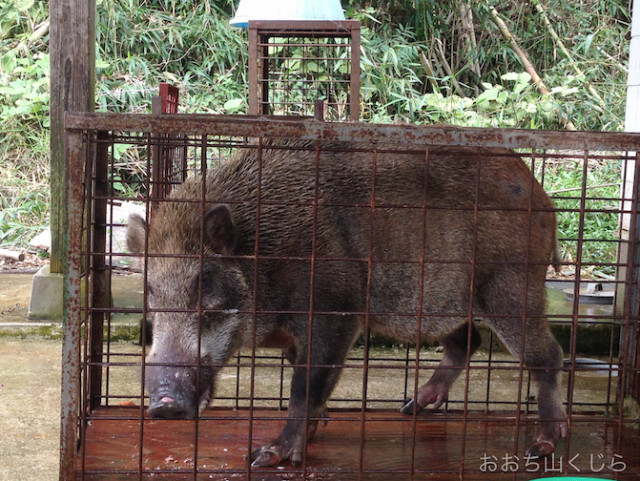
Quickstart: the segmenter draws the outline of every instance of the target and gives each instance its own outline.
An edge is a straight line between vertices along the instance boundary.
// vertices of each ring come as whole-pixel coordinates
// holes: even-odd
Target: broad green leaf
[[[226,102],[225,101],[224,108],[225,110],[230,113],[237,112],[242,106],[244,102],[244,99],[240,98],[234,98],[236,99],[231,99]]]
[[[36,0],[15,0],[15,5],[17,9],[23,12],[28,12],[29,9],[34,5],[35,1]]]
[[[519,76],[520,74],[516,72],[509,72],[502,75],[501,76],[502,79],[505,80],[514,81],[519,79]]]
[[[9,51],[2,56],[1,64],[3,72],[9,73],[13,72],[16,66],[16,60],[15,55],[13,51]]]
[[[532,78],[530,74],[526,72],[522,72],[519,74],[517,79],[518,83],[526,83],[528,84],[531,80]]]

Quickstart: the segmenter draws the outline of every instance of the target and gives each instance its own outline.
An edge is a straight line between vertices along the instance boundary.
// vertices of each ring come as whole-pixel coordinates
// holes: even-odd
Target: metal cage
[[[330,120],[358,120],[360,112],[360,22],[351,20],[333,21],[268,21],[250,20],[249,25],[249,115],[314,115],[314,101],[323,100],[326,106],[324,116]]]
[[[553,473],[605,476],[609,479],[636,479],[640,474],[640,439],[637,410],[639,371],[638,326],[640,321],[639,288],[638,212],[640,135],[326,123],[310,119],[302,120],[193,115],[69,114],[66,119],[66,148],[69,177],[69,268],[63,342],[61,480],[342,479],[529,479]],[[580,230],[559,236],[565,253],[560,276],[549,271],[547,316],[566,357],[562,371],[563,401],[570,420],[570,432],[550,458],[530,459],[522,453],[536,431],[536,401],[530,387],[530,374],[520,360],[506,353],[489,330],[483,331],[484,346],[462,367],[463,373],[439,411],[406,416],[398,413],[405,399],[413,397],[417,382],[433,371],[442,356],[436,345],[404,345],[365,335],[339,366],[343,373],[328,405],[329,421],[307,445],[301,466],[286,463],[274,468],[254,468],[248,459],[251,450],[276,436],[286,418],[291,368],[280,352],[256,347],[241,350],[220,372],[213,404],[191,420],[152,419],[146,412],[148,398],[142,383],[149,348],[144,341],[150,326],[140,320],[148,319],[146,256],[131,257],[122,239],[127,217],[119,211],[123,204],[133,205],[141,215],[151,215],[151,202],[181,202],[176,198],[154,199],[151,170],[155,149],[169,147],[184,150],[190,175],[215,172],[214,167],[246,149],[260,155],[269,139],[304,140],[307,149],[319,158],[331,149],[347,163],[354,148],[367,162],[372,176],[384,174],[375,163],[381,147],[427,154],[436,148],[514,148],[554,200],[559,219],[576,219]],[[144,172],[125,186],[115,173],[114,151],[125,146],[138,154]],[[622,192],[591,184],[590,171],[615,168],[629,188]],[[257,211],[303,201],[296,198],[272,198],[268,188],[249,201]],[[580,181],[576,190],[554,192],[549,177],[570,168]],[[372,198],[366,203],[334,205],[336,214],[349,209],[377,210],[391,207]],[[609,218],[616,228],[586,236],[585,225]],[[393,204],[400,216],[411,211],[424,213],[425,205]],[[140,325],[142,343],[120,340],[128,328],[136,332]],[[587,297],[602,298],[607,292],[611,305],[586,304]],[[352,151],[340,151],[339,141],[349,141]],[[316,210],[321,202],[316,198],[303,207]],[[258,250],[248,260],[257,264],[261,259]],[[444,259],[428,259],[447,269]],[[291,262],[322,262],[312,257]],[[404,259],[408,266],[426,261]],[[365,259],[341,259],[345,262],[369,262]],[[469,323],[479,322],[470,310]],[[254,306],[252,316],[260,315],[259,306]]]

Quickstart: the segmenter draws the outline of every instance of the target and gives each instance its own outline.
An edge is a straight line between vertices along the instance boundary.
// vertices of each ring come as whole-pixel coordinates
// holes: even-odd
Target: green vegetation
[[[615,262],[618,245],[616,233],[619,225],[619,217],[618,213],[620,193],[621,165],[617,159],[591,161],[585,170],[582,160],[577,159],[573,161],[567,160],[547,168],[545,174],[546,179],[545,188],[553,196],[555,205],[558,209],[558,235],[560,239],[572,239],[561,243],[562,255],[567,260],[578,261],[578,238],[583,243],[580,262],[586,264],[584,269],[591,274],[596,274],[600,277],[613,276],[616,268],[612,265],[589,266],[589,264],[611,263]],[[580,225],[578,212],[584,208],[583,226]],[[582,183],[585,178],[585,194],[582,196]],[[580,238],[580,228],[584,233]]]
[[[352,0],[342,2],[348,17],[362,20],[362,120],[377,122],[447,123],[455,125],[562,129],[561,114],[581,130],[622,130],[625,103],[630,13],[630,0],[518,0],[514,2],[454,0],[403,0],[395,2]],[[159,82],[169,82],[181,88],[182,112],[237,113],[246,112],[247,58],[247,32],[227,25],[235,3],[231,0],[184,2],[176,0],[98,0],[96,109],[114,111],[148,111]],[[0,245],[25,245],[32,233],[48,222],[48,71],[48,2],[44,0],[0,0]],[[583,173],[581,163],[557,165],[546,174],[546,189],[568,196],[581,184]],[[494,22],[495,8],[544,81],[549,93],[542,94]],[[617,227],[617,216],[586,216],[587,239],[607,239]],[[614,162],[588,168],[589,185],[608,185],[619,181],[620,165]],[[578,230],[575,214],[560,216],[560,237],[576,238]],[[610,258],[615,246],[606,242],[590,242],[590,260]],[[589,192],[605,200],[589,201],[592,208],[599,208],[618,195],[615,185]],[[559,208],[578,208],[570,198],[559,202]],[[545,17],[568,52],[568,57],[545,23]],[[566,244],[566,252],[575,256],[575,245]],[[123,164],[130,152],[121,151]]]
[[[0,0],[0,244],[24,244],[40,226],[47,222],[48,212],[48,138],[49,118],[48,114],[49,98],[48,86],[49,82],[48,23],[46,3],[30,1],[15,2],[11,0]]]

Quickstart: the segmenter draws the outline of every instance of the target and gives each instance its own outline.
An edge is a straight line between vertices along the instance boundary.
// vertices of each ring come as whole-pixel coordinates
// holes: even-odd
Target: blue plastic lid
[[[247,28],[249,20],[346,20],[341,5],[340,0],[240,0],[235,16],[230,21],[230,25],[242,28]]]

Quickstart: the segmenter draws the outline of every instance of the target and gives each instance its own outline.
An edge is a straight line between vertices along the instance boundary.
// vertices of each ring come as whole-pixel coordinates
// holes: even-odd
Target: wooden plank
[[[418,417],[414,428],[412,419],[392,412],[366,412],[364,419],[364,440],[360,439],[360,425],[363,420],[361,412],[332,412],[327,427],[321,427],[309,444],[306,467],[294,467],[287,463],[275,468],[249,470],[246,458],[250,445],[255,448],[275,437],[284,423],[286,411],[255,411],[250,420],[249,412],[211,409],[205,411],[206,418],[199,420],[197,447],[193,420],[180,421],[143,419],[142,450],[140,444],[140,408],[115,408],[96,410],[87,429],[84,456],[85,481],[111,481],[144,479],[177,480],[274,480],[297,479],[346,481],[360,479],[373,480],[410,479],[411,458],[415,442],[414,479],[530,480],[545,473],[545,461],[525,461],[522,452],[535,435],[536,427],[532,421],[526,421],[517,432],[512,417],[469,416],[466,423],[446,418],[443,414],[425,414]],[[547,460],[546,474],[562,467],[560,474],[598,475],[593,468],[599,468],[603,461],[599,456],[619,455],[626,468],[616,475],[618,480],[637,479],[640,474],[640,436],[635,428],[621,428],[593,417],[574,421],[569,440],[560,442],[553,465]],[[516,474],[505,468],[505,455],[519,466]],[[247,439],[250,421],[254,439]],[[493,461],[493,455],[497,466],[495,472],[487,461]],[[603,469],[599,476],[611,475],[613,471]],[[143,473],[137,472],[141,454]],[[621,431],[621,443],[616,446],[617,433]],[[359,472],[361,456],[363,471]]]
[[[64,240],[67,230],[67,211],[66,178],[64,150],[64,112],[85,112],[93,110],[94,100],[95,54],[95,0],[50,0],[50,92],[51,138],[50,142],[51,160],[51,236],[50,267],[51,273],[63,273],[68,250]]]

